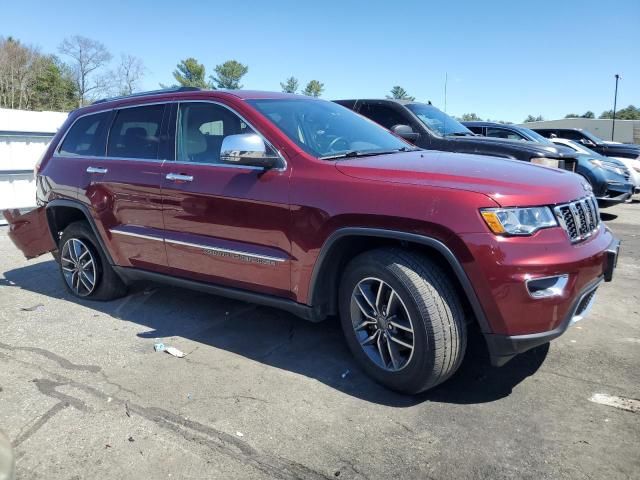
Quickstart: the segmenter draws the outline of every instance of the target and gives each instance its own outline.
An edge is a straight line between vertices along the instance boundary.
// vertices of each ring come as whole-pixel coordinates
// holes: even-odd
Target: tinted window
[[[377,124],[336,103],[319,100],[293,99],[256,99],[247,101],[253,106],[302,149],[315,157],[329,159],[351,154],[370,154],[409,149],[413,148]]]
[[[559,130],[558,133],[558,137],[573,140],[579,140],[583,138],[584,138],[584,136],[581,132],[573,130]]]
[[[151,105],[142,107],[128,108],[119,110],[110,131],[107,151],[107,155],[111,157],[127,158],[156,159],[160,141],[160,132],[165,105]]]
[[[177,139],[177,160],[202,163],[220,163],[220,153],[223,139],[228,135],[252,133],[256,133],[236,115],[228,109],[221,106],[209,103],[184,103],[179,105]]]
[[[66,135],[59,152],[60,154],[65,155],[98,156],[104,156],[105,148],[105,139],[106,123],[109,116],[109,112],[104,112],[91,115],[88,115],[77,120]]]
[[[468,126],[466,127],[474,133],[482,135],[483,133],[483,127],[473,126]]]
[[[390,130],[393,126],[400,125],[406,125],[410,122],[399,112],[387,105],[379,104],[365,104],[360,108],[359,112],[372,120]]]
[[[505,129],[492,127],[488,127],[487,130],[486,136],[490,137],[507,139],[516,140],[527,140],[526,138],[518,133]]]

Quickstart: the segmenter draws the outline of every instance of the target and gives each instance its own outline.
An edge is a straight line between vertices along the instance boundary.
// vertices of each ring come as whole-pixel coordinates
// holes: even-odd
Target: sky
[[[280,91],[280,83],[293,74],[303,85],[313,78],[325,83],[324,99],[384,97],[394,85],[400,85],[411,95],[445,109],[445,77],[447,81],[446,112],[457,116],[472,112],[484,118],[520,122],[528,115],[541,115],[546,119],[561,118],[568,113],[601,112],[612,108],[616,73],[622,75],[618,96],[618,106],[640,105],[640,0],[595,1],[591,0],[484,1],[466,0],[433,2],[428,0],[380,1],[238,1],[143,0],[94,2],[67,0],[61,2],[21,0],[3,2],[0,18],[0,36],[11,36],[41,49],[42,53],[55,53],[64,37],[77,34],[101,41],[117,59],[122,52],[142,58],[147,71],[141,89],[157,89],[160,83],[172,84],[172,72],[181,58],[196,57],[212,74],[214,66],[232,58],[250,66],[242,82],[245,88]]]

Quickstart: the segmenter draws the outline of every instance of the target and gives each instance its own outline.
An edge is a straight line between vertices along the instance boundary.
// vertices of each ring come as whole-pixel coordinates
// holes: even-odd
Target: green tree
[[[579,115],[574,113],[572,113],[565,115],[564,119],[565,118],[577,118],[581,117]]]
[[[52,55],[41,58],[41,67],[38,72],[35,79],[32,98],[30,107],[34,110],[63,111],[69,111],[75,108],[79,102],[79,97],[72,71],[55,56]]]
[[[634,105],[630,105],[627,107],[616,111],[616,119],[623,120],[640,120],[640,108],[636,108]],[[609,110],[602,113],[598,118],[605,119],[613,119],[613,110]]]
[[[409,96],[406,90],[400,86],[394,86],[391,90],[391,95],[387,95],[387,98],[392,99],[406,100],[413,101],[415,100],[415,97]]]
[[[464,113],[460,118],[461,121],[482,121],[482,117],[481,119],[477,114],[473,113]]]
[[[540,121],[544,121],[544,118],[540,115],[536,116],[528,115],[525,119],[523,123],[536,122]]]
[[[205,79],[205,75],[206,73],[204,65],[199,63],[195,58],[191,57],[181,61],[177,65],[173,73],[174,79],[178,82],[177,86],[205,88],[210,88],[211,86]]]
[[[239,89],[243,87],[239,82],[244,75],[248,72],[248,66],[244,65],[236,60],[229,60],[221,64],[216,66],[214,70],[218,77],[210,76],[211,80],[216,83],[217,88],[230,89]]]
[[[307,84],[302,92],[303,94],[308,96],[317,97],[321,96],[321,95],[324,90],[324,84],[316,80],[310,80]]]
[[[591,111],[588,111],[581,115],[581,118],[593,119],[595,118],[595,114]]]
[[[299,86],[299,82],[298,81],[295,77],[292,76],[288,78],[285,81],[280,83],[282,90],[282,92],[287,93],[291,93],[295,94],[297,91]]]

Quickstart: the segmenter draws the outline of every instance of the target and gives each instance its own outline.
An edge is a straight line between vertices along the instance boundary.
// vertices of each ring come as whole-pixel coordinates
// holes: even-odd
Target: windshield
[[[580,133],[581,133],[586,137],[592,141],[597,145],[598,144],[602,144],[603,142],[604,141],[600,138],[585,130],[581,130]]]
[[[473,133],[458,121],[431,105],[423,104],[407,104],[406,107],[414,113],[428,128],[442,136],[457,135],[473,135]]]
[[[583,154],[587,154],[597,158],[601,156],[600,154],[594,151],[575,141],[571,140],[567,140],[560,144],[569,147],[576,151]]]
[[[410,150],[416,149],[382,127],[344,107],[329,101],[298,99],[254,99],[247,101],[271,121],[294,142],[309,154],[322,159]]]
[[[533,130],[527,128],[521,127],[517,129],[523,132],[524,133],[533,141],[540,143],[554,145],[551,141]]]

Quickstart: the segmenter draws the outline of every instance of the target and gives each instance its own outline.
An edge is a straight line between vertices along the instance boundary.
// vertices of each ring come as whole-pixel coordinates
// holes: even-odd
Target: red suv
[[[71,113],[36,169],[39,208],[21,216],[9,211],[10,237],[28,258],[54,250],[66,288],[78,297],[107,301],[122,295],[133,281],[155,281],[188,287],[283,309],[314,322],[339,313],[347,343],[357,360],[374,379],[396,390],[413,393],[433,387],[453,374],[464,357],[469,330],[476,324],[484,337],[494,365],[501,365],[515,355],[557,337],[588,311],[599,283],[611,279],[620,244],[600,221],[597,204],[588,185],[571,172],[492,157],[420,150],[367,119],[336,103],[300,96],[261,92],[176,89],[101,101]]]

